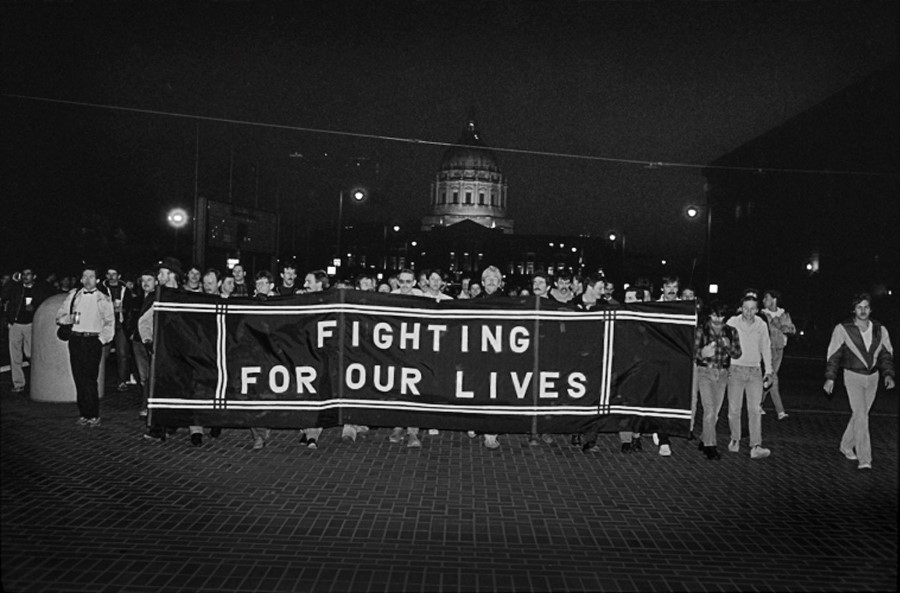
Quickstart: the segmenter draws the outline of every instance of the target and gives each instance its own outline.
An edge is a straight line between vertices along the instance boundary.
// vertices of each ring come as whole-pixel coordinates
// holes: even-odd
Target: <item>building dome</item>
[[[459,170],[477,170],[495,172],[500,172],[497,156],[485,146],[476,128],[474,119],[470,119],[456,144],[461,146],[450,147],[444,154],[440,167],[440,171]]]
[[[422,219],[422,230],[429,230],[436,227],[446,227],[467,220],[475,222],[487,228],[498,229],[505,233],[513,233],[513,220],[507,217],[507,183],[500,170],[497,157],[484,143],[477,130],[474,118],[470,117],[459,140],[445,152],[430,191],[430,214]]]

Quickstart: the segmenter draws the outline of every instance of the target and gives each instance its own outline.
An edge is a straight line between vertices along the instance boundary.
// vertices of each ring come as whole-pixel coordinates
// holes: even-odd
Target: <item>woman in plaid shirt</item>
[[[695,361],[698,367],[698,381],[703,411],[702,445],[703,451],[709,460],[716,460],[720,458],[716,445],[716,426],[728,382],[728,370],[732,358],[739,358],[741,354],[740,340],[736,330],[725,324],[725,318],[729,308],[723,303],[715,301],[708,306],[706,321],[698,326],[695,331]]]

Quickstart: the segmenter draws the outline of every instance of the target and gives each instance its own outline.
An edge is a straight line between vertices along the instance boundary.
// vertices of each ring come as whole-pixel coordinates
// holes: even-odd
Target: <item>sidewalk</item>
[[[95,430],[76,427],[76,405],[35,403],[26,396],[9,394],[9,374],[0,376],[2,432],[2,583],[4,591],[167,592],[308,591],[884,591],[897,589],[897,392],[879,395],[879,408],[871,417],[875,469],[861,472],[838,452],[838,442],[850,413],[844,396],[828,402],[817,392],[790,392],[814,377],[783,381],[790,418],[779,422],[771,412],[762,418],[764,443],[774,451],[768,460],[750,461],[745,437],[740,455],[725,451],[727,420],[720,420],[721,462],[708,462],[690,442],[675,439],[672,458],[661,458],[648,441],[642,454],[621,454],[614,434],[601,437],[601,453],[587,456],[559,435],[551,446],[529,447],[523,435],[501,435],[502,449],[492,453],[463,433],[447,432],[424,438],[421,450],[388,443],[385,428],[354,444],[341,442],[339,428],[325,431],[318,452],[299,446],[296,431],[274,431],[272,442],[261,452],[252,451],[249,430],[225,430],[220,439],[205,438],[203,448],[191,447],[186,428],[163,444],[143,441],[137,392],[116,393],[114,380],[102,402],[103,425]]]

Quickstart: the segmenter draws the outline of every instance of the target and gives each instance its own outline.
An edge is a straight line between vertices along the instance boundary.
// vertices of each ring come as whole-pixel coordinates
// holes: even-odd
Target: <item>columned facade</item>
[[[445,154],[430,191],[430,214],[422,219],[422,230],[430,230],[436,227],[447,227],[468,219],[490,229],[499,229],[505,233],[513,233],[513,220],[507,217],[507,183],[499,168],[496,156],[484,144],[476,128],[474,119],[469,119],[462,136]]]

